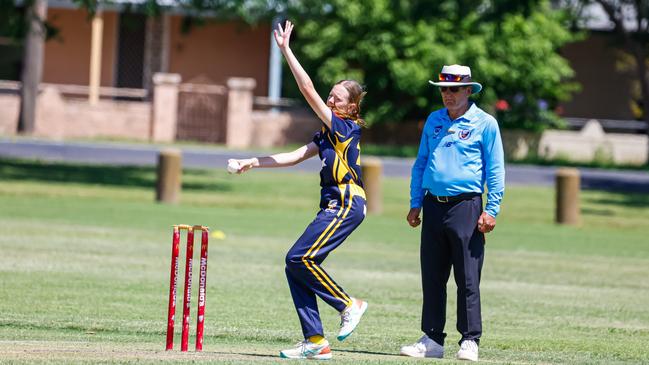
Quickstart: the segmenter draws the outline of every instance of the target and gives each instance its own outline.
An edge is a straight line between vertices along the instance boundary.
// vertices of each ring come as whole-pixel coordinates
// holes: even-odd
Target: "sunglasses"
[[[464,81],[471,81],[471,77],[468,75],[456,75],[452,74],[440,73],[439,76],[439,81],[457,82]]]
[[[449,91],[452,93],[457,93],[460,89],[460,87],[458,86],[452,86],[450,87],[439,87],[439,88],[442,93],[448,91]]]

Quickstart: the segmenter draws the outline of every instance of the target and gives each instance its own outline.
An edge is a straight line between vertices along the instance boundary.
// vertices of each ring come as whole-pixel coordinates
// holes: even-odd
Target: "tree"
[[[0,79],[11,80],[19,80],[20,76],[22,53],[21,40],[23,39],[25,31],[23,9],[16,7],[12,1],[4,0],[0,0]]]
[[[568,82],[574,74],[568,63],[558,53],[559,47],[577,38],[570,31],[566,12],[553,9],[547,1],[515,1],[447,0],[434,2],[421,0],[404,1],[392,0],[332,0],[325,3],[306,0],[287,8],[287,15],[296,21],[296,37],[293,44],[297,54],[314,77],[318,90],[326,91],[335,82],[343,78],[354,78],[366,85],[368,92],[365,110],[368,123],[396,123],[406,120],[421,120],[434,108],[442,105],[436,89],[428,84],[428,79],[434,79],[444,64],[458,63],[470,65],[475,79],[483,83],[485,90],[478,96],[481,106],[492,111],[497,101],[505,102],[508,107],[498,111],[500,123],[509,128],[541,129],[555,118],[551,110],[561,101],[566,100],[577,87],[574,82]]]
[[[168,10],[175,9],[180,9],[185,10],[189,17],[195,16],[197,18],[205,16],[223,20],[240,19],[250,24],[259,22],[261,20],[270,20],[277,10],[283,9],[290,0],[179,0],[171,1],[149,0],[135,1],[128,3],[121,3],[130,9],[143,13],[149,16],[157,16]],[[80,7],[86,9],[90,15],[94,14],[102,4],[109,3],[114,0],[71,0]]]
[[[422,120],[432,108],[441,107],[441,99],[436,89],[428,84],[428,79],[434,79],[444,64],[459,63],[471,65],[475,79],[483,83],[485,90],[477,96],[482,107],[497,114],[503,127],[539,130],[557,119],[552,110],[560,102],[566,100],[577,87],[571,80],[573,72],[568,63],[557,52],[561,46],[576,39],[576,35],[569,31],[566,13],[550,6],[549,0],[325,0],[186,0],[175,3],[175,7],[183,7],[191,14],[203,15],[208,14],[223,18],[239,17],[250,23],[270,19],[278,13],[295,20],[297,27],[293,45],[300,59],[312,76],[319,91],[326,92],[333,83],[344,78],[354,78],[365,84],[369,92],[364,109],[368,123],[397,123],[408,120]],[[151,16],[167,10],[155,0],[146,0],[138,6]],[[100,3],[96,0],[73,0],[92,14]],[[287,95],[299,96],[293,84],[289,81],[286,85]]]
[[[584,16],[584,11],[588,6],[599,5],[604,11],[609,20],[613,25],[613,31],[620,41],[621,50],[631,56],[638,82],[640,86],[643,108],[643,118],[647,124],[646,132],[649,137],[649,18],[649,0],[580,0],[567,3],[575,12],[576,16],[580,18]]]
[[[20,115],[18,123],[18,132],[28,133],[33,132],[35,126],[34,122],[36,103],[42,70],[43,46],[45,40],[56,36],[58,31],[46,21],[47,0],[28,0],[18,3],[13,0],[0,0],[0,35],[5,40],[5,44],[15,49],[22,49],[22,61],[20,67],[20,80],[22,81],[20,93]],[[13,71],[9,71],[9,75],[14,78]]]
[[[20,115],[18,125],[18,132],[31,133],[35,130],[35,122],[36,102],[38,94],[38,90],[42,74],[43,48],[47,33],[47,29],[45,25],[45,19],[47,8],[47,0],[33,0],[27,4],[25,13],[26,29],[26,33],[22,71],[21,76],[21,92]]]

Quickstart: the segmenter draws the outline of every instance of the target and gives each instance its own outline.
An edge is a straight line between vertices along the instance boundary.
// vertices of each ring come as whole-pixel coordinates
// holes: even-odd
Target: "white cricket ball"
[[[235,173],[239,171],[240,167],[239,163],[236,160],[232,159],[228,161],[227,171],[231,174]]]

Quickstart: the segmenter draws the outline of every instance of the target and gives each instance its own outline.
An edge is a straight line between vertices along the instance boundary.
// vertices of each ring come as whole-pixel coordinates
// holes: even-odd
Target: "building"
[[[141,13],[131,10],[132,6],[120,1],[104,8],[94,19],[70,0],[49,0],[46,21],[57,30],[57,34],[45,42],[42,82],[67,85],[88,85],[90,81],[91,50],[94,31],[101,33],[100,42],[100,85],[106,87],[145,89],[150,90],[152,75],[156,72],[179,73],[183,81],[199,79],[206,82],[224,85],[228,77],[247,77],[256,79],[255,95],[268,95],[271,32],[269,22],[252,26],[239,21],[219,21],[209,18],[193,18],[173,9],[157,17],[148,17]],[[0,64],[4,68],[0,74],[10,79],[18,80],[21,54],[5,46],[2,51],[5,61]]]
[[[566,45],[562,48],[561,53],[568,60],[576,75],[576,80],[582,86],[581,91],[575,94],[572,99],[563,105],[563,116],[582,123],[589,119],[598,119],[606,130],[639,133],[646,133],[646,125],[642,120],[643,107],[641,101],[641,92],[636,70],[629,56],[625,54],[617,36],[613,32],[613,25],[600,5],[592,4],[583,8],[578,26],[588,33],[586,39]],[[631,6],[624,10],[628,13],[624,27],[632,31],[638,26],[633,21],[635,15]],[[562,6],[571,6],[574,0],[561,0]]]

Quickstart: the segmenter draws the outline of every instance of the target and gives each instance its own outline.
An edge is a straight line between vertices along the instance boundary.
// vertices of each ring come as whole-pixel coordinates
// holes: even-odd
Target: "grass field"
[[[284,253],[314,216],[318,198],[317,174],[292,174],[256,170],[244,176],[229,176],[222,171],[196,170],[184,172],[182,205],[172,206],[153,203],[154,170],[142,168],[75,166],[0,159],[0,363],[279,363],[278,351],[295,343],[301,336],[283,272]],[[582,192],[583,226],[576,228],[553,225],[553,191],[547,188],[509,187],[497,228],[488,238],[482,288],[484,332],[480,350],[481,362],[524,364],[588,364],[649,363],[649,228],[649,196]],[[408,180],[387,178],[384,182],[384,214],[369,216],[351,238],[328,258],[324,266],[350,294],[367,300],[371,306],[356,332],[343,344],[334,340],[340,317],[321,301],[325,330],[332,341],[335,363],[364,364],[419,363],[415,360],[396,356],[401,345],[417,340],[421,300],[418,257],[418,231],[406,226]],[[211,238],[208,272],[205,349],[202,353],[164,352],[171,234],[172,223],[204,224],[225,233],[225,239]],[[447,353],[442,363],[453,363],[458,337],[455,327],[455,283],[449,282],[449,307]],[[193,285],[191,349],[193,346],[197,285]],[[178,349],[180,328],[177,320],[176,345]]]

